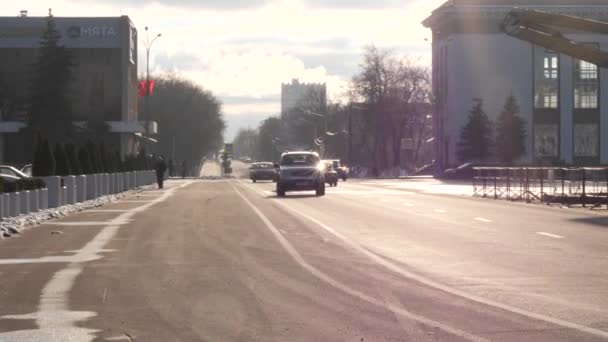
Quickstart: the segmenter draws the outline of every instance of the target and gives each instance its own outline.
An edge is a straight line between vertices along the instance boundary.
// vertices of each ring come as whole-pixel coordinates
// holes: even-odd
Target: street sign
[[[231,143],[226,143],[224,149],[225,153],[229,155],[232,155],[233,153],[233,144]]]

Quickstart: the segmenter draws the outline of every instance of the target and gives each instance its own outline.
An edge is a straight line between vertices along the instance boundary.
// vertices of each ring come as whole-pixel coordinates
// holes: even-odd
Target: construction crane
[[[565,37],[559,29],[568,29],[585,32],[604,34],[608,34],[608,23],[568,15],[548,13],[541,11],[518,8],[514,8],[509,13],[504,20],[502,26],[503,31],[508,35],[543,47],[596,65],[602,68],[608,68],[608,52],[602,50],[595,46],[578,43]]]

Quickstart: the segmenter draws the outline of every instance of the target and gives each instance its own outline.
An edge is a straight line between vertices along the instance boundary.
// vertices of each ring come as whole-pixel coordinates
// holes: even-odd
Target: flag
[[[153,93],[154,86],[155,84],[155,80],[150,80],[148,81],[148,85],[146,88],[146,81],[140,81],[138,84],[138,97],[144,97]]]

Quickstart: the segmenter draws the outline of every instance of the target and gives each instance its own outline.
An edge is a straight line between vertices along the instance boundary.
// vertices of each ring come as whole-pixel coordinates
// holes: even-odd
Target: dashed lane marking
[[[62,221],[56,222],[47,222],[41,223],[41,225],[64,226],[105,226],[111,224],[116,224],[120,225],[129,223],[130,221],[123,220],[121,221],[117,221],[111,220],[113,221],[78,221],[60,222]]]
[[[266,227],[272,233],[283,248],[301,267],[317,278],[329,285],[341,291],[354,297],[374,305],[387,309],[408,319],[414,320],[425,325],[433,326],[455,336],[472,341],[479,342],[490,341],[484,338],[458,329],[416,314],[409,311],[400,306],[377,299],[357,290],[353,289],[331,277],[308,263],[303,257],[279,230],[259,208],[258,208],[231,183],[231,185],[244,202],[253,210]]]
[[[596,336],[604,338],[608,338],[608,332],[595,328],[582,325],[572,322],[549,316],[533,312],[510,305],[469,293],[441,283],[421,275],[405,270],[399,266],[373,253],[353,240],[345,236],[319,220],[296,209],[282,201],[274,201],[280,206],[314,223],[321,228],[360,252],[379,264],[405,277],[418,281],[423,284],[479,303],[497,308],[537,320],[543,321],[563,327],[587,333]]]
[[[491,223],[492,221],[488,219],[479,217],[477,217],[473,219],[475,220],[486,223]]]
[[[536,234],[543,236],[550,237],[556,239],[563,239],[564,237],[564,236],[553,234],[545,232],[537,232]]]
[[[435,209],[434,212],[437,213],[447,213],[447,210],[439,209]]]
[[[37,259],[0,259],[0,264],[31,262],[56,262],[60,260],[68,263],[66,267],[56,272],[43,288],[39,300],[38,311],[27,314],[2,316],[0,319],[35,320],[37,328],[17,331],[0,332],[0,341],[32,341],[36,342],[49,341],[50,336],[55,341],[81,341],[90,342],[97,338],[99,330],[82,327],[82,323],[96,316],[97,312],[87,311],[78,311],[70,310],[69,303],[69,295],[77,278],[83,271],[85,262],[99,259],[103,257],[100,253],[105,250],[104,246],[115,237],[122,223],[129,222],[132,217],[163,201],[173,194],[173,190],[187,186],[193,182],[185,182],[179,186],[172,188],[160,197],[123,213],[113,220],[106,222],[106,226],[91,240],[73,256],[44,257]]]

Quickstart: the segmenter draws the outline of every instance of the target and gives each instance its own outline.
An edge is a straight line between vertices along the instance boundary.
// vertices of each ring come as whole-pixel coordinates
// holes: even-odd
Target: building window
[[[534,98],[535,108],[546,108],[555,109],[559,107],[559,57],[556,53],[542,49],[537,48],[535,50],[535,60],[534,67],[535,71],[534,80]]]
[[[558,157],[559,141],[559,126],[556,124],[537,124],[534,128],[534,145],[535,155],[537,158]]]
[[[597,109],[598,107],[599,82],[598,71],[598,67],[591,63],[579,60],[575,60],[574,91],[574,107],[578,109]]]
[[[599,153],[599,128],[597,124],[576,124],[574,127],[574,153],[575,157],[598,157]]]

